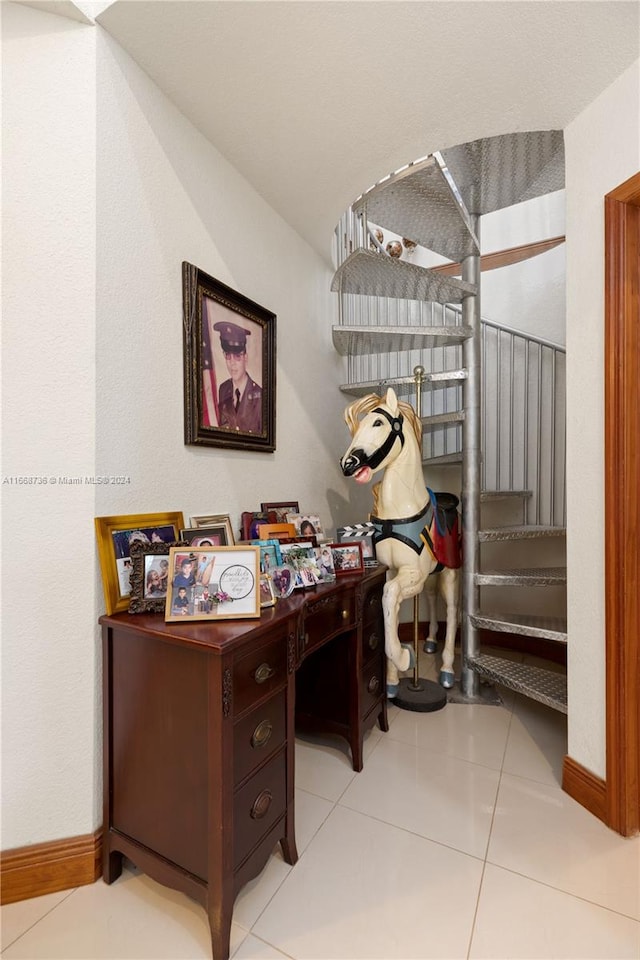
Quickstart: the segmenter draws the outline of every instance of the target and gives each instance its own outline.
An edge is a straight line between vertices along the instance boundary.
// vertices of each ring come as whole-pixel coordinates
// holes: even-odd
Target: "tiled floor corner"
[[[442,958],[466,960],[638,960],[640,953],[640,838],[625,840],[605,827],[560,790],[560,775],[566,747],[566,718],[520,697],[507,695],[502,706],[469,706],[451,703],[434,714],[411,713],[389,706],[390,732],[371,731],[366,738],[364,771],[354,774],[346,747],[335,739],[299,739],[296,750],[296,831],[300,860],[291,868],[277,849],[262,873],[243,889],[235,904],[230,951],[235,960],[399,960]],[[114,885],[97,884],[4,907],[1,911],[3,958],[31,960],[199,960],[212,957],[205,909],[129,867]],[[421,658],[421,674],[435,680],[438,663],[432,658]]]

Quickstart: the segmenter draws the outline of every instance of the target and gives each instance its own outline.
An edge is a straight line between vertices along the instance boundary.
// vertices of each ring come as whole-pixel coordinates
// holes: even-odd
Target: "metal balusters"
[[[480,379],[481,375],[480,360],[481,335],[480,322],[480,294],[475,295],[464,298],[462,309],[463,322],[471,329],[472,334],[463,345],[464,365],[467,371],[467,379],[464,385],[464,400],[465,418],[463,425],[462,512],[464,518],[462,538],[463,542],[463,611],[461,637],[462,653],[461,684],[463,694],[468,697],[477,697],[479,693],[479,678],[477,673],[468,666],[467,660],[479,654],[479,632],[470,619],[478,613],[480,589],[476,582],[476,574],[479,569],[480,550],[477,532],[480,528],[480,468],[481,460],[480,437]],[[462,279],[474,283],[480,291],[480,258],[477,253],[462,260]],[[471,219],[475,234],[479,239],[480,217],[473,215]]]

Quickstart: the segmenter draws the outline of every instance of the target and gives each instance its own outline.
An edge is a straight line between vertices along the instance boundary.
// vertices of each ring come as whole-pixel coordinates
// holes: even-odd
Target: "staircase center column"
[[[470,618],[479,612],[479,587],[476,582],[476,575],[479,569],[479,547],[481,471],[481,317],[480,290],[480,254],[465,257],[462,262],[462,279],[476,285],[478,294],[464,297],[462,304],[462,322],[472,330],[472,335],[463,342],[463,358],[468,375],[463,387],[465,416],[462,429],[462,477],[463,559],[461,649],[462,658],[461,677],[461,687],[464,696],[475,697],[479,696],[479,676],[466,665],[467,657],[475,657],[479,652],[478,629],[471,624]],[[480,217],[473,214],[470,219],[478,241],[480,241]]]

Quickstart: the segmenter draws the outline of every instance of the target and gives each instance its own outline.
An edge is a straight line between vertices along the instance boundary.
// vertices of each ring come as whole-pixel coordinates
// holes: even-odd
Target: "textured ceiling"
[[[269,203],[322,255],[328,258],[333,228],[345,207],[374,182],[407,162],[451,145],[506,132],[563,128],[639,56],[639,3],[634,2],[482,0],[474,2],[418,0],[235,0],[148,0],[119,0],[98,16],[98,22],[120,43],[166,94]]]

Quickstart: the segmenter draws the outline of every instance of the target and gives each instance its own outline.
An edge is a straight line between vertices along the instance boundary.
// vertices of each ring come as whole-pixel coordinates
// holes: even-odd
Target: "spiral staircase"
[[[348,359],[348,381],[340,389],[356,397],[393,386],[399,396],[411,400],[417,366],[423,368],[427,405],[423,423],[425,469],[461,464],[463,556],[460,683],[453,700],[481,702],[488,685],[501,684],[566,714],[566,674],[481,651],[480,630],[539,638],[566,646],[566,608],[547,616],[543,590],[566,584],[566,565],[528,565],[534,544],[564,539],[564,467],[563,348],[480,318],[480,228],[482,215],[564,188],[564,150],[561,130],[503,135],[457,146],[412,163],[376,184],[355,202],[336,228],[336,269],[332,289],[339,294],[339,322],[332,330],[336,350]],[[395,234],[410,251],[416,247],[460,264],[461,279],[437,266],[423,266],[389,254],[381,242],[381,228]],[[534,612],[495,612],[495,594],[535,587]],[[483,525],[481,515],[500,505],[501,524]],[[515,511],[519,522],[504,523]],[[519,565],[512,566],[509,555],[519,557]],[[518,611],[518,602],[503,605]]]

